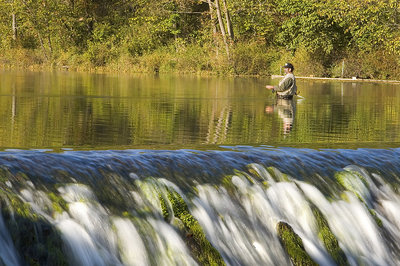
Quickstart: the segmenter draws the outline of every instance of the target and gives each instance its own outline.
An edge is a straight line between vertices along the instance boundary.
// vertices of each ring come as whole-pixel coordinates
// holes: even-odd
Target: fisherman
[[[297,92],[296,80],[293,73],[294,69],[294,66],[290,63],[285,63],[285,65],[283,66],[285,74],[284,78],[280,81],[278,86],[267,85],[266,88],[270,90],[272,90],[273,94],[275,91],[276,93],[277,98],[284,99],[292,99],[295,94],[296,96]]]

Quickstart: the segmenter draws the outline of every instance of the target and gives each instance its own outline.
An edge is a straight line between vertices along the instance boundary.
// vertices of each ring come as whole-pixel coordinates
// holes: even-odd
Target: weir
[[[0,265],[236,265],[372,265],[395,265],[400,263],[400,214],[399,178],[400,174],[400,149],[328,149],[324,150],[244,146],[226,146],[221,150],[156,150],[90,151],[65,151],[61,153],[41,151],[12,150],[0,152],[0,187],[1,205],[0,228]]]

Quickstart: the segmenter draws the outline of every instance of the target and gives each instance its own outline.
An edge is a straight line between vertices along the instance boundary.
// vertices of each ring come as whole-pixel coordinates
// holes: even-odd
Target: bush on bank
[[[382,51],[376,51],[368,54],[362,51],[348,53],[346,57],[335,60],[327,66],[308,53],[306,49],[299,49],[293,54],[281,49],[268,49],[256,42],[250,43],[237,43],[232,46],[230,59],[225,53],[222,47],[202,46],[194,44],[183,45],[178,48],[174,46],[167,46],[139,55],[131,55],[122,48],[108,51],[106,47],[97,46],[84,53],[79,53],[75,51],[68,51],[62,52],[48,59],[37,49],[16,48],[7,50],[0,55],[0,68],[9,68],[53,70],[52,69],[103,72],[156,73],[205,74],[210,75],[258,75],[262,76],[283,74],[281,67],[288,60],[295,65],[295,73],[299,76],[330,77],[336,78],[340,77],[349,78],[354,77],[370,79],[400,79],[400,65],[399,60],[395,55]]]

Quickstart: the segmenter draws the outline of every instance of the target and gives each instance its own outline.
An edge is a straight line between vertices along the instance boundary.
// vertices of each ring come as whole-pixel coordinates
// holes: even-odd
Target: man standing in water
[[[266,88],[270,90],[272,90],[272,92],[276,92],[277,98],[284,99],[292,99],[295,94],[296,96],[297,90],[296,81],[295,77],[293,73],[294,69],[294,67],[291,63],[287,63],[283,66],[285,74],[284,78],[280,81],[278,86],[267,85]]]
[[[294,67],[291,63],[287,63],[283,66],[285,73],[284,78],[280,81],[278,86],[267,85],[266,88],[273,91],[272,92],[276,92],[276,103],[272,106],[266,106],[265,110],[267,114],[277,111],[283,123],[283,132],[286,136],[292,129],[294,121],[296,107],[296,103],[293,99],[293,96],[297,94],[297,89],[295,76],[293,75]]]

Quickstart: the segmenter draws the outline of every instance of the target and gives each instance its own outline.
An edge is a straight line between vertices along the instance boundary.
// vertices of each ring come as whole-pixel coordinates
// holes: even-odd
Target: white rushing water
[[[67,202],[68,210],[58,214],[53,208],[51,201],[45,193],[37,189],[30,183],[25,189],[21,190],[20,197],[31,206],[34,211],[42,216],[60,231],[69,263],[75,265],[198,265],[174,222],[175,217],[170,217],[170,222],[163,220],[160,195],[166,200],[166,189],[178,191],[188,204],[190,211],[201,225],[209,241],[220,253],[228,265],[290,265],[290,261],[279,240],[276,231],[276,226],[279,221],[287,222],[303,241],[305,249],[314,261],[321,265],[336,265],[318,236],[318,230],[311,204],[317,207],[326,219],[351,265],[400,265],[400,255],[395,251],[400,250],[400,196],[376,174],[371,176],[361,168],[351,167],[344,169],[347,190],[341,195],[327,199],[315,186],[301,181],[296,181],[275,170],[275,180],[266,169],[258,165],[252,165],[253,170],[258,173],[257,179],[247,174],[238,174],[232,177],[230,187],[216,186],[205,184],[198,185],[190,202],[177,185],[164,179],[149,179],[145,182],[135,178],[138,189],[131,192],[136,208],[119,216],[111,213],[107,208],[100,204],[90,187],[79,184],[69,184],[59,187],[59,194]],[[19,257],[0,215],[0,257],[5,265],[20,265]],[[376,219],[382,220],[382,229],[378,226]],[[376,214],[375,218],[371,215],[372,211]],[[389,235],[391,245],[387,244]]]
[[[5,225],[2,215],[0,213],[0,263],[1,265],[1,261],[4,265],[19,265],[19,259],[15,248],[10,235]]]
[[[294,230],[302,239],[307,253],[318,263],[322,265],[336,265],[319,239],[315,219],[310,208],[310,202],[318,207],[326,218],[331,229],[338,239],[340,246],[344,251],[350,265],[400,265],[399,255],[393,252],[386,244],[381,231],[371,215],[366,204],[358,199],[353,192],[345,192],[345,200],[328,201],[317,188],[304,182],[275,182],[268,172],[255,166],[260,176],[269,183],[267,188],[253,179],[251,183],[244,175],[236,175],[231,179],[236,189],[233,197],[223,188],[217,188],[206,185],[201,185],[197,187],[199,194],[195,201],[195,207],[192,212],[202,225],[211,241],[221,252],[227,262],[232,265],[253,265],[258,264],[279,265],[290,264],[277,238],[275,227],[278,221],[284,221],[290,224]],[[391,232],[395,243],[400,243],[399,233],[399,223],[400,197],[394,193],[390,186],[381,181],[383,186],[377,188],[363,171],[362,173],[369,182],[368,188],[359,179],[358,175],[352,175],[352,182],[359,195],[367,196],[370,202],[374,192],[375,200],[371,205],[376,208],[376,213],[383,221],[384,230]]]

